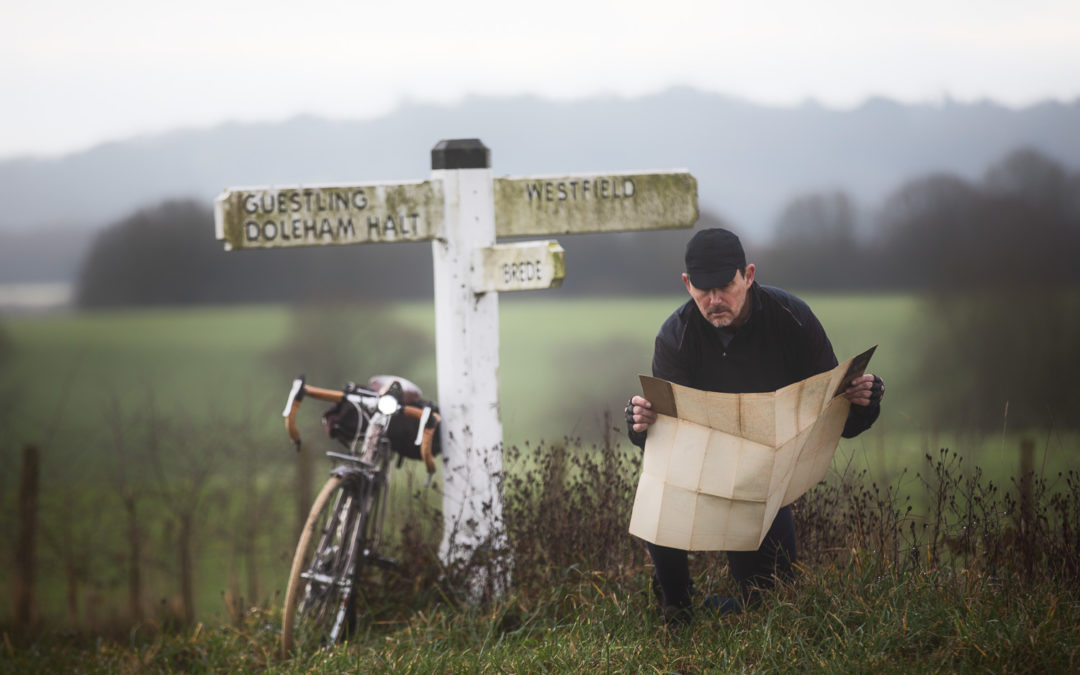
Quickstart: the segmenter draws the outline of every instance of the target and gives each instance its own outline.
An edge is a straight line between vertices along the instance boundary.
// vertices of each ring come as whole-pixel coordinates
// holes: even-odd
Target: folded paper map
[[[779,509],[797,499],[826,476],[847,418],[850,404],[842,395],[851,379],[863,374],[876,346],[828,371],[770,393],[728,394],[703,391],[642,375],[643,396],[650,401],[658,415],[647,436],[642,470],[629,526],[630,533],[651,543],[687,550],[757,550]]]

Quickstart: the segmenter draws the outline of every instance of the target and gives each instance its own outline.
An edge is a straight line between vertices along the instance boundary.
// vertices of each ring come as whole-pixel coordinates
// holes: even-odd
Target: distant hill
[[[826,190],[844,190],[863,206],[873,206],[909,178],[941,170],[974,179],[1009,151],[1020,146],[1035,148],[1069,166],[1080,166],[1080,100],[1013,109],[990,103],[905,105],[878,98],[850,110],[827,109],[812,103],[784,109],[681,88],[636,99],[596,98],[572,102],[553,102],[532,97],[472,98],[452,107],[407,104],[381,119],[339,122],[306,116],[275,124],[227,124],[108,143],[83,152],[52,159],[23,158],[0,161],[0,241],[8,242],[0,253],[0,282],[17,280],[10,258],[17,249],[24,268],[33,250],[56,246],[57,232],[78,231],[83,235],[69,239],[71,251],[53,257],[48,278],[63,278],[61,261],[77,258],[88,233],[164,199],[191,197],[208,204],[226,186],[417,179],[430,174],[430,150],[440,139],[479,137],[491,150],[495,175],[687,168],[698,178],[701,205],[753,240],[766,240],[779,211],[795,195]]]

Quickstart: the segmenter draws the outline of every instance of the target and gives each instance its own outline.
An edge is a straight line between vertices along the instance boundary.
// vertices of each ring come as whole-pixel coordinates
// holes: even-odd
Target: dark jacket
[[[671,314],[661,327],[655,341],[652,369],[654,377],[702,390],[729,393],[771,392],[835,367],[838,362],[825,331],[806,303],[782,289],[760,285],[755,282],[748,291],[751,313],[746,323],[732,333],[726,347],[720,330],[706,321],[692,299]],[[842,435],[846,438],[853,437],[870,427],[880,413],[880,403],[867,406],[852,406]],[[643,448],[646,434],[630,431],[630,441]]]

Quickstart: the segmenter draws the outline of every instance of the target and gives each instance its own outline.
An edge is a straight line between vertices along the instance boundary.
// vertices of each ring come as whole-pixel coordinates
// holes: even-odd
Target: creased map
[[[757,550],[779,509],[792,502],[824,478],[833,457],[851,405],[841,394],[852,379],[863,374],[876,346],[826,372],[769,393],[729,394],[702,391],[642,375],[643,396],[651,402],[659,417],[648,431],[642,470],[629,527],[629,533],[655,544],[688,550]]]

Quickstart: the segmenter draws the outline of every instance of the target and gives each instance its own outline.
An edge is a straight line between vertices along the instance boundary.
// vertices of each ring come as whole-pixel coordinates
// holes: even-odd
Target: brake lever
[[[286,428],[288,433],[294,444],[294,449],[298,454],[301,450],[301,440],[298,427],[296,425],[296,416],[300,403],[304,396],[305,376],[301,375],[294,380],[284,409],[282,415],[285,419]]]
[[[306,379],[305,375],[301,375],[294,380],[286,402],[285,407],[281,416],[287,418],[291,412],[294,401],[299,401],[303,399],[303,389]]]

